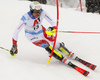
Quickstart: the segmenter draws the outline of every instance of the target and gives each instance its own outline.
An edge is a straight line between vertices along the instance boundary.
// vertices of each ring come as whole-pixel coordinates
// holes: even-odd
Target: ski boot
[[[66,48],[64,43],[62,41],[60,44],[60,48],[58,50],[62,52],[63,53],[64,53],[70,58],[75,59],[77,57],[73,54],[75,53],[73,53]]]

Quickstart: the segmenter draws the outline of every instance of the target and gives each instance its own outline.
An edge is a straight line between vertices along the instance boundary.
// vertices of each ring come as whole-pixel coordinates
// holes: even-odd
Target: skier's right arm
[[[26,18],[23,16],[22,17],[19,23],[15,29],[13,33],[12,40],[12,47],[10,51],[10,53],[12,56],[16,56],[16,55],[18,52],[17,45],[18,35],[20,31],[21,31],[24,26]]]

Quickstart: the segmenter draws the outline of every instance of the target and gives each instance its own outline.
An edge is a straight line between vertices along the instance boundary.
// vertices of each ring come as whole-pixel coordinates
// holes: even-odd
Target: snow
[[[88,68],[80,63],[73,60],[71,60],[73,63],[90,72],[90,74],[86,77],[85,77],[73,69],[66,65],[65,65],[54,58],[52,58],[50,63],[51,64],[47,65],[47,62],[49,58],[48,52],[47,52],[42,48],[36,46],[29,42],[25,37],[24,29],[19,33],[18,46],[18,53],[16,57],[12,57],[7,51],[0,49],[0,80],[45,80],[90,80],[99,80],[100,78],[100,34],[78,34],[58,33],[58,41],[63,42],[65,43],[67,48],[73,52],[78,56],[87,61],[97,65],[97,67],[95,71],[93,71]],[[5,47],[3,48],[11,49],[12,43],[12,34],[20,19],[22,15],[28,11],[30,2],[26,1],[8,0],[10,1],[1,0],[0,3],[0,28],[1,26],[0,33],[0,46]],[[90,31],[99,32],[100,30],[100,15],[96,14],[88,13],[77,11],[74,10],[70,8],[64,9],[65,8],[60,8],[60,11],[59,30],[84,31]],[[43,5],[43,9],[45,9],[56,21],[56,7],[48,5]],[[51,25],[44,20],[43,21],[43,25],[47,28]]]

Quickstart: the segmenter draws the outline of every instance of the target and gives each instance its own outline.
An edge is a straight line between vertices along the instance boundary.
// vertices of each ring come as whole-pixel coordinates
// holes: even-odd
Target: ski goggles
[[[34,13],[41,13],[41,9],[39,10],[34,9],[33,12]]]

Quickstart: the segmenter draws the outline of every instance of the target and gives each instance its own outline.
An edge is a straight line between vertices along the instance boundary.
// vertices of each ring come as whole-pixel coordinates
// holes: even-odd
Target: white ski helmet
[[[37,1],[35,1],[31,3],[30,6],[30,11],[31,13],[35,12],[38,13],[39,12],[40,13],[42,8],[41,4]]]

